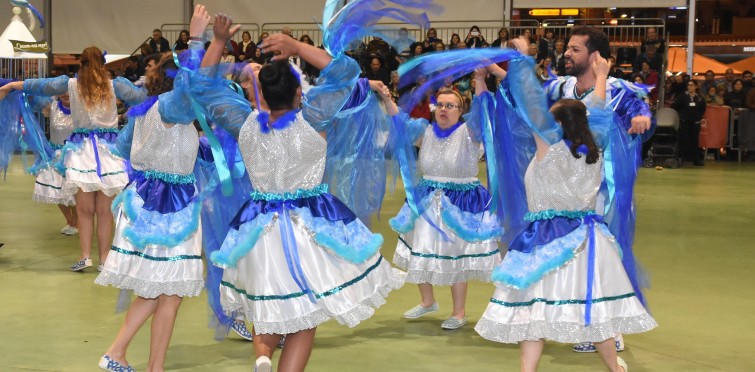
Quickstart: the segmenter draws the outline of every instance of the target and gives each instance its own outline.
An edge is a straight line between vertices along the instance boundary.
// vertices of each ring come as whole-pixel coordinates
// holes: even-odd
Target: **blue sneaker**
[[[597,352],[596,348],[592,342],[584,342],[573,345],[573,352],[584,353],[588,353]],[[616,351],[619,352],[624,351],[624,343],[622,335],[615,336],[615,341]]]
[[[81,271],[87,268],[92,266],[92,260],[89,258],[85,258],[70,266],[70,270],[76,272]]]
[[[136,372],[131,366],[124,366],[112,359],[107,355],[103,355],[99,361],[98,365],[100,369],[115,372]]]
[[[242,338],[246,340],[251,341],[253,340],[253,334],[249,332],[243,320],[237,320],[233,321],[231,325],[231,329],[238,335]]]

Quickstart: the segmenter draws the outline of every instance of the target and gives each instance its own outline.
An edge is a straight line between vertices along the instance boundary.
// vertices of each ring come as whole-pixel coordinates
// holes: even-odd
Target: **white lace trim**
[[[154,282],[132,277],[124,274],[117,274],[107,271],[102,271],[95,280],[95,284],[106,286],[110,285],[117,288],[132,290],[137,295],[144,298],[156,298],[161,295],[175,295],[181,297],[191,297],[198,296],[204,287],[204,280],[191,280],[164,282]]]
[[[75,201],[72,196],[55,197],[33,194],[32,199],[35,202],[50,204],[59,204],[67,206],[75,206]]]
[[[527,340],[532,341],[543,339],[564,343],[595,342],[601,342],[621,334],[634,334],[649,331],[657,326],[656,322],[648,313],[632,317],[615,318],[607,322],[590,324],[587,328],[582,322],[562,322],[550,323],[543,321],[512,325],[499,323],[484,317],[479,320],[475,328],[478,334],[487,340],[504,343],[516,343]]]

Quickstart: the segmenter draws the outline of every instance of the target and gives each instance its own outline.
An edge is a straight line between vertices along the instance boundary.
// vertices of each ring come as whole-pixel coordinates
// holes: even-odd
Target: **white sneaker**
[[[100,263],[101,264],[98,264],[97,270],[98,272],[102,272],[104,268],[104,264]]]
[[[60,233],[62,234],[66,234],[67,236],[67,232],[71,227],[71,226],[67,224],[68,225],[65,225],[62,229],[61,227]]]
[[[70,270],[76,272],[81,271],[88,267],[92,267],[92,262],[91,258],[85,258],[70,266]]]
[[[266,356],[261,356],[255,361],[254,370],[254,372],[271,372],[272,370],[272,363],[270,358]]]
[[[66,231],[65,231],[62,233],[68,236],[72,236],[78,234],[78,230],[76,227],[66,226],[68,227]]]

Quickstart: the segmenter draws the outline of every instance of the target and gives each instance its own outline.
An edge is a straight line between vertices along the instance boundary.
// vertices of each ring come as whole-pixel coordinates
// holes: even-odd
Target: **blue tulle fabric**
[[[201,207],[201,203],[197,200],[193,200],[184,208],[176,212],[168,213],[162,213],[158,211],[149,211],[144,208],[144,201],[136,189],[136,185],[132,185],[116,197],[113,203],[114,213],[120,208],[128,219],[130,224],[123,229],[124,237],[139,249],[144,249],[150,245],[157,245],[168,248],[176,246],[190,238],[198,230]]]
[[[362,0],[350,1],[346,4],[340,0],[330,0],[326,3],[323,15],[323,44],[328,53],[334,56],[342,54],[346,51],[351,49],[355,41],[360,41],[369,36],[378,36],[392,45],[396,44],[397,38],[397,30],[405,24],[413,25],[423,28],[429,28],[430,22],[426,12],[440,13],[443,9],[431,0]],[[393,31],[389,26],[377,24],[384,18],[389,21],[401,23]]]
[[[581,250],[586,248],[590,226],[583,223],[578,223],[576,228],[565,235],[556,239],[535,247],[529,252],[523,252],[515,250],[510,250],[501,264],[493,271],[492,281],[521,290],[527,288],[549,274],[569,263]],[[607,236],[611,234],[604,224],[594,224],[595,228]]]
[[[34,111],[40,111],[44,99],[29,99],[21,90],[10,93],[0,104],[0,167],[5,171],[17,146],[21,146],[22,150],[30,150],[34,153],[36,161],[27,171],[36,173],[41,169],[49,166],[53,163],[54,152],[42,129]],[[25,130],[21,131],[21,120],[23,120],[23,126]]]
[[[62,75],[54,78],[30,79],[24,80],[23,91],[33,95],[52,96],[65,94],[68,90],[69,76]],[[116,77],[112,82],[114,90],[115,96],[128,105],[135,105],[147,98],[146,89],[134,86],[129,80],[122,77]]]
[[[419,193],[422,197],[420,204],[423,211],[431,207],[436,190],[442,191],[441,202],[441,216],[444,226],[453,231],[455,235],[468,242],[478,242],[493,239],[501,235],[503,231],[496,215],[489,212],[489,203],[490,197],[486,189],[478,182],[467,184],[440,183],[424,180],[420,184]],[[414,213],[409,205],[405,204],[396,216],[390,220],[389,224],[393,230],[401,234],[407,233],[413,230],[416,221],[420,216]]]
[[[508,49],[492,48],[482,49],[464,49],[425,54],[411,59],[399,66],[400,81],[399,87],[403,88],[413,84],[421,78],[427,78],[427,82],[413,90],[410,94],[405,94],[400,98],[399,103],[404,110],[408,111],[424,99],[428,91],[434,91],[441,87],[447,78],[456,80],[472,72],[476,69],[495,63],[506,61],[521,55],[516,51]]]
[[[252,189],[237,143],[231,135],[221,128],[216,126],[213,131],[221,144],[225,156],[230,166],[233,183],[233,195],[223,196],[220,186],[220,181],[215,170],[214,158],[208,142],[205,136],[200,137],[200,144],[197,164],[195,171],[198,188],[203,196],[201,200],[203,206],[201,211],[204,253],[207,258],[220,249],[230,228],[230,222],[246,200]],[[208,302],[212,312],[210,326],[216,329],[216,337],[221,338],[227,333],[233,318],[224,312],[220,300],[219,289],[223,274],[223,269],[211,264],[208,259],[206,269],[205,286],[207,290]]]

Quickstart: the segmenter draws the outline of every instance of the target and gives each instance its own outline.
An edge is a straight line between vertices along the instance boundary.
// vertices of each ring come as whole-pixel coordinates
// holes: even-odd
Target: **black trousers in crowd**
[[[696,165],[703,165],[703,151],[699,147],[699,136],[701,128],[700,122],[688,121],[682,121],[680,127],[680,154],[683,159],[687,161],[691,161]]]

